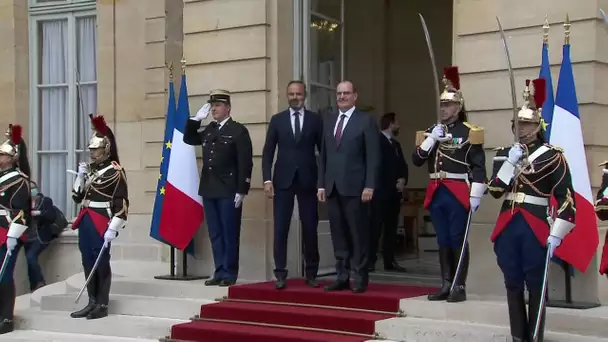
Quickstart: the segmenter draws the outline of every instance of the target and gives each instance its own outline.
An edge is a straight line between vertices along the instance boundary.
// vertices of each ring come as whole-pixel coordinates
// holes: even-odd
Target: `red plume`
[[[460,80],[459,71],[457,66],[452,66],[448,67],[444,67],[444,75],[446,79],[450,81],[453,87],[458,90],[460,89]]]
[[[22,127],[19,125],[12,125],[11,130],[11,141],[12,141],[14,145],[18,145],[20,142],[22,138]]]
[[[532,82],[534,86],[534,96],[533,94],[535,104],[537,109],[542,107],[546,99],[546,95],[547,91],[546,86],[546,80],[542,78],[539,78],[532,81]]]
[[[90,115],[91,120],[93,127],[97,133],[103,136],[107,136],[109,132],[108,127],[103,116],[99,115],[95,116]]]

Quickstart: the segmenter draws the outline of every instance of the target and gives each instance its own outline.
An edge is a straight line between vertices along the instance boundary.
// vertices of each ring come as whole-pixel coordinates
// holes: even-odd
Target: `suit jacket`
[[[364,188],[376,189],[377,185],[377,175],[380,164],[380,149],[379,130],[375,120],[370,114],[355,109],[343,130],[340,145],[337,144],[334,134],[334,128],[338,120],[338,111],[330,115],[324,121],[323,136],[319,167],[318,188],[324,188],[328,197],[335,189],[341,196],[360,196]]]
[[[290,110],[288,109],[277,114],[273,115],[270,121],[263,150],[262,163],[263,181],[273,181],[274,187],[278,189],[286,189],[296,182],[303,188],[315,189],[317,182],[317,176],[318,172],[315,151],[315,147],[321,151],[322,121],[318,114],[305,110],[304,117],[301,127],[301,134],[297,142],[292,127]],[[272,169],[275,151],[278,146],[278,153],[275,165],[273,174]],[[297,171],[298,179],[294,179]]]
[[[199,121],[188,119],[183,140],[188,145],[202,145],[203,164],[199,188],[199,195],[208,198],[229,198],[237,194],[248,194],[250,187],[253,164],[252,157],[252,144],[247,127],[229,118],[219,130],[217,122],[213,122],[201,130]]]
[[[399,178],[404,178],[407,185],[408,177],[408,168],[399,142],[394,139],[390,140],[381,133],[380,135],[381,165],[380,170],[378,173],[378,184],[375,192],[374,197],[378,199],[388,199],[394,196],[397,192],[396,183]]]

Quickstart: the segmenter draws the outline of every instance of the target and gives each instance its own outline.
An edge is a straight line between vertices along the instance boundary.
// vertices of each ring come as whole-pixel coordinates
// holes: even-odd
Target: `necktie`
[[[301,136],[301,127],[300,116],[300,112],[294,112],[294,136],[296,141],[299,141]]]
[[[335,137],[336,141],[336,144],[339,145],[340,143],[341,138],[343,129],[344,120],[346,117],[346,115],[345,114],[341,114],[340,117],[336,131]]]

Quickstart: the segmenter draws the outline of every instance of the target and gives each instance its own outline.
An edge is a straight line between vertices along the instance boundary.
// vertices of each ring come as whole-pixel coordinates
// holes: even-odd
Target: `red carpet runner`
[[[171,339],[181,341],[214,342],[360,342],[373,339],[375,321],[395,317],[399,309],[399,299],[419,296],[434,292],[436,288],[398,285],[370,284],[368,291],[363,294],[355,294],[350,291],[324,292],[322,287],[314,289],[307,287],[302,279],[289,279],[285,290],[276,290],[273,282],[238,285],[229,288],[228,300],[218,303],[203,305],[200,312],[200,317],[192,322],[175,325],[171,330]]]

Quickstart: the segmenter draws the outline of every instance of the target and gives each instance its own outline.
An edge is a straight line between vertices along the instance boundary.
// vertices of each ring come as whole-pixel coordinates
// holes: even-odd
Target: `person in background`
[[[595,204],[595,210],[599,220],[604,221],[608,221],[608,161],[605,161],[598,166],[603,168],[602,173],[602,180],[600,189],[598,190],[596,203]],[[600,267],[600,274],[605,274],[608,278],[608,234],[607,232],[603,249]]]
[[[38,192],[38,185],[34,182],[30,182],[31,186],[32,218],[30,228],[26,231],[24,245],[28,270],[28,276],[30,284],[30,289],[32,292],[46,285],[41,267],[38,260],[39,256],[47,247],[52,240],[58,236],[54,234],[52,227],[56,219],[56,212],[54,208],[52,199]]]

